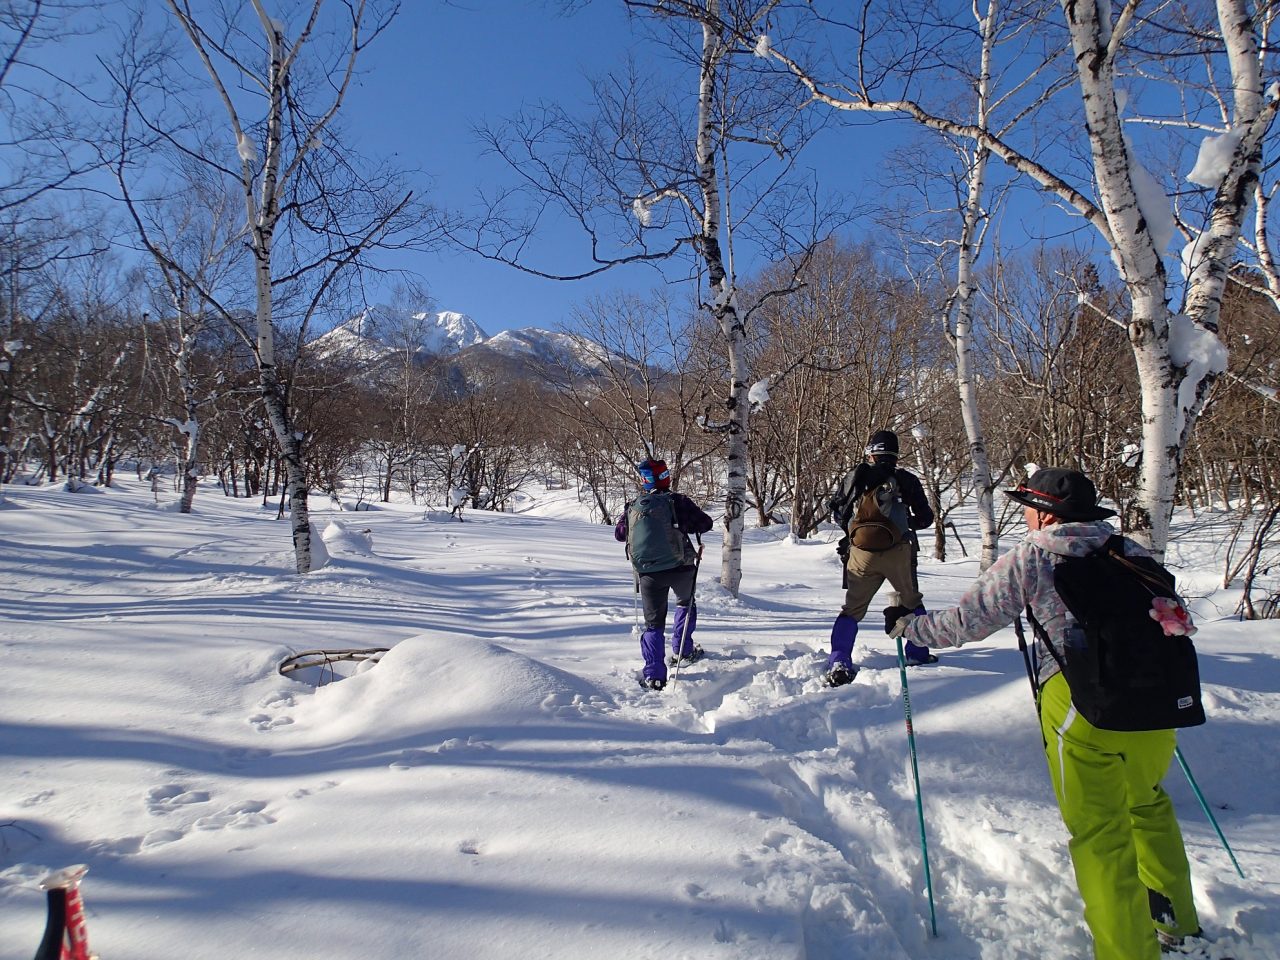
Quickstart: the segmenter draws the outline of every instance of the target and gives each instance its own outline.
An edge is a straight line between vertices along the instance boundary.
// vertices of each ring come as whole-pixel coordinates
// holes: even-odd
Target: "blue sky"
[[[412,180],[420,195],[441,207],[464,209],[481,190],[512,183],[507,169],[485,156],[473,128],[510,117],[527,104],[551,100],[585,117],[592,101],[591,78],[606,74],[631,53],[655,71],[671,68],[670,53],[651,45],[637,52],[638,41],[621,0],[544,0],[458,0],[454,2],[405,1],[390,29],[371,45],[360,62],[361,76],[342,107],[341,123],[365,156],[389,159],[393,165],[421,172]],[[573,309],[593,295],[620,289],[646,292],[663,280],[653,267],[622,267],[586,281],[565,282],[542,279],[464,252],[399,254],[385,263],[410,272],[426,285],[438,309],[466,313],[489,334],[524,327],[554,328],[571,321]],[[835,130],[847,117],[833,118],[832,129],[808,147],[800,162],[821,171],[820,189],[865,194],[889,144],[919,134],[907,121],[856,117],[857,134]],[[93,53],[112,59],[120,29],[127,29],[126,5],[113,2],[98,11],[115,29],[88,28],[87,38],[64,34],[37,55],[62,76],[81,73],[74,83],[93,87]],[[589,266],[587,239],[568,225],[535,252],[536,266],[552,271],[575,273]],[[149,10],[157,28],[168,14],[157,1]],[[392,300],[391,281],[383,291],[372,291],[369,300]],[[738,275],[753,272],[739,250]],[[695,77],[686,78],[692,97]]]
[[[446,5],[415,2],[404,4],[392,30],[372,47],[365,62],[366,73],[346,104],[344,122],[370,155],[391,155],[428,175],[431,200],[447,206],[465,205],[479,188],[511,181],[504,167],[481,155],[473,129],[481,121],[498,121],[517,112],[523,104],[544,100],[586,108],[592,99],[590,79],[611,70],[637,42],[620,0],[596,0],[564,16],[561,3],[482,0]],[[455,253],[446,255],[416,255],[396,262],[422,275],[439,308],[466,313],[489,333],[528,326],[552,328],[569,319],[573,308],[592,295],[621,288],[645,292],[662,281],[654,269],[640,266],[617,269],[587,281],[563,282],[541,279],[475,256]],[[822,165],[822,185],[857,189],[877,164],[888,141],[916,131],[903,121],[860,119],[863,131],[857,140],[831,133],[809,147],[810,163]],[[569,273],[588,265],[586,238],[568,227],[537,253],[537,266]],[[662,52],[650,47],[638,56],[641,62],[663,70]]]
[[[465,205],[480,187],[492,187],[503,169],[484,158],[472,128],[481,121],[497,121],[516,112],[523,103],[546,99],[570,105],[589,101],[591,93],[588,77],[609,70],[632,39],[621,3],[599,2],[564,17],[556,4],[502,0],[475,0],[453,5],[406,2],[391,31],[374,45],[365,64],[367,72],[347,104],[344,122],[372,155],[391,155],[429,176],[430,198],[445,206]],[[489,333],[528,326],[551,328],[568,318],[573,305],[593,294],[620,287],[648,289],[657,278],[651,269],[612,273],[595,280],[569,283],[541,279],[472,255],[406,257],[403,265],[421,274],[440,308],[466,313]],[[577,235],[565,233],[552,257],[567,271],[587,248]]]
[[[406,0],[391,28],[370,47],[361,62],[362,74],[345,102],[341,121],[366,156],[389,158],[395,165],[420,171],[414,182],[420,194],[443,208],[465,208],[480,190],[511,182],[505,167],[483,156],[473,127],[512,116],[526,104],[548,99],[584,116],[592,100],[590,80],[612,69],[638,46],[622,0],[594,0],[566,15],[559,0],[463,0],[447,3]],[[639,266],[612,271],[587,281],[563,282],[542,279],[470,254],[458,253],[399,255],[387,264],[414,273],[426,285],[438,309],[466,313],[488,333],[530,326],[553,328],[570,321],[574,308],[592,295],[618,289],[646,291],[662,280],[654,269]],[[819,189],[884,198],[887,188],[874,182],[876,176],[893,181],[895,173],[883,174],[887,149],[921,134],[909,121],[847,115],[828,117],[832,127],[806,149],[800,163],[820,171]],[[568,226],[535,253],[537,266],[569,274],[588,265],[586,238]],[[82,60],[78,42],[64,37],[51,49],[57,69],[71,69]],[[651,46],[636,57],[656,71],[670,68],[670,55]],[[108,21],[119,16],[123,7],[114,4],[102,9]],[[97,46],[116,31],[103,31],[84,42]],[[740,277],[753,271],[742,258],[737,264]],[[370,300],[391,300],[389,289],[371,295]],[[154,8],[157,25],[166,15],[158,2]],[[691,96],[694,78],[687,77]]]

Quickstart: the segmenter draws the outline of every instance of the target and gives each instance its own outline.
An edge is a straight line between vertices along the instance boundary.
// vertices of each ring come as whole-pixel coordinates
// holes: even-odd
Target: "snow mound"
[[[325,528],[321,536],[331,553],[351,553],[367,555],[372,552],[372,537],[370,528],[352,529],[337,520],[331,520]]]
[[[102,489],[92,484],[73,477],[68,477],[63,485],[64,492],[79,494],[88,494],[99,495],[103,493]]]
[[[399,642],[384,654],[376,666],[349,678],[318,688],[309,702],[299,704],[298,721],[305,726],[345,738],[386,740],[392,731],[429,737],[431,731],[500,724],[527,719],[546,720],[548,708],[596,697],[598,692],[585,680],[491,642],[453,633],[419,635]]]

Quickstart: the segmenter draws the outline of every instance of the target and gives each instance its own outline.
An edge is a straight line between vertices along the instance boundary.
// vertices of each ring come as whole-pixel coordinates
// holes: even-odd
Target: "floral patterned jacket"
[[[969,587],[956,607],[919,616],[909,624],[903,639],[933,648],[954,647],[985,638],[1010,623],[1029,605],[1061,657],[1068,614],[1053,585],[1053,568],[1062,558],[1086,555],[1100,548],[1115,531],[1103,521],[1056,523],[1040,530],[1029,532],[1026,538],[1002,556]],[[1060,669],[1050,653],[1036,644],[1037,676],[1042,684]],[[1147,556],[1141,546],[1126,538],[1124,544],[1126,556]]]

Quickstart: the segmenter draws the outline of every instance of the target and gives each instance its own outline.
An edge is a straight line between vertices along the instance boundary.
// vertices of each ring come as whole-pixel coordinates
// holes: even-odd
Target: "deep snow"
[[[571,491],[536,492],[513,514],[467,512],[465,522],[405,504],[365,512],[315,513],[331,562],[305,578],[291,574],[287,524],[256,501],[228,500],[206,485],[189,517],[156,502],[146,485],[123,480],[114,490],[8,487],[0,507],[0,957],[31,957],[44,927],[43,876],[82,862],[90,946],[106,960],[378,958],[712,958],[1084,960],[1091,952],[1042,755],[1026,678],[1011,628],[908,674],[939,936],[931,937],[900,684],[892,642],[869,620],[854,655],[863,669],[854,685],[830,691],[817,680],[841,581],[830,536],[794,543],[778,528],[749,531],[741,599],[717,587],[719,537],[709,535],[697,638],[710,654],[661,694],[640,690],[632,576],[609,527],[586,522]],[[1202,918],[1239,960],[1280,957],[1280,650],[1275,623],[1232,620],[1233,597],[1218,591],[1220,531],[1202,521],[1178,525],[1171,557],[1195,603],[1209,724],[1181,733],[1181,746],[1247,876],[1240,880],[1176,765],[1167,780],[1185,830]],[[279,662],[302,649],[390,646],[379,664],[341,664],[332,683],[317,667],[283,678]],[[976,561],[925,562],[921,585],[931,608],[953,601],[976,574]]]

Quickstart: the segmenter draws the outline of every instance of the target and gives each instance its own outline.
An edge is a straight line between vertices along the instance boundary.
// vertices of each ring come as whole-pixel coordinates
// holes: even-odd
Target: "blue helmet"
[[[670,473],[667,465],[664,461],[652,458],[648,458],[634,465],[643,489],[647,492],[658,490],[667,490],[670,486]]]

